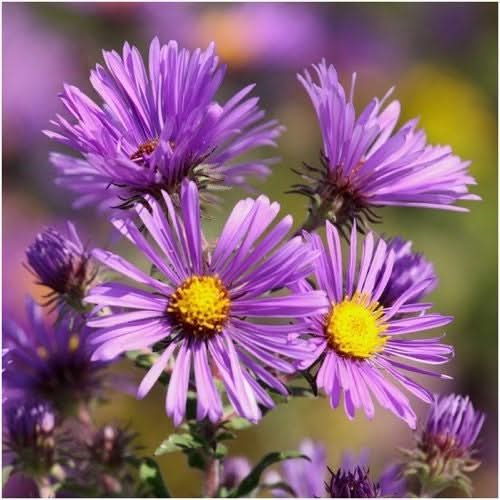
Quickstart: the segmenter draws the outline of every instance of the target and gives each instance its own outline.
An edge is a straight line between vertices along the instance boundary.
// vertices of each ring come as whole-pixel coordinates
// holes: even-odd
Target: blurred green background
[[[418,115],[431,143],[450,144],[458,155],[473,161],[471,171],[479,183],[475,191],[484,201],[469,204],[469,215],[408,208],[382,208],[383,223],[375,230],[408,239],[434,263],[441,284],[432,296],[436,311],[456,317],[447,330],[447,340],[456,347],[456,358],[447,369],[455,380],[434,384],[435,391],[469,393],[475,405],[489,414],[482,436],[483,465],[474,476],[477,496],[497,496],[497,5],[492,3],[336,4],[170,4],[109,3],[23,4],[3,3],[3,311],[22,321],[25,293],[42,296],[22,264],[25,248],[43,226],[70,218],[78,224],[81,233],[100,246],[109,243],[109,227],[105,218],[88,209],[76,212],[71,209],[71,195],[52,184],[54,173],[47,159],[49,150],[60,149],[40,134],[54,114],[61,111],[57,96],[64,82],[75,84],[93,96],[88,79],[89,69],[101,60],[100,48],[119,50],[126,39],[144,51],[153,36],[158,35],[163,43],[173,38],[191,49],[215,40],[221,59],[230,66],[220,96],[221,100],[245,84],[257,82],[256,92],[269,115],[287,126],[277,153],[281,158],[268,182],[257,187],[282,204],[283,213],[291,213],[298,226],[305,216],[305,199],[284,193],[296,179],[289,169],[305,161],[317,163],[321,146],[318,126],[307,96],[295,78],[297,72],[324,57],[335,64],[343,82],[349,82],[353,70],[358,73],[355,102],[359,109],[375,95],[382,96],[389,87],[396,85],[395,97],[401,100],[404,120]],[[396,447],[412,445],[413,435],[403,422],[379,409],[373,423],[360,416],[350,423],[342,410],[332,411],[325,399],[293,401],[272,411],[260,425],[241,433],[240,438],[229,445],[232,454],[243,454],[255,461],[269,451],[295,448],[304,436],[325,442],[331,466],[337,466],[343,450],[371,449],[371,469],[377,474],[385,463],[397,457]],[[130,422],[141,434],[140,442],[150,451],[173,429],[164,412],[164,391],[158,387],[143,402],[117,393],[101,411],[100,418]],[[188,469],[183,455],[169,455],[160,462],[174,496],[199,496],[200,485],[199,473]],[[213,236],[242,191],[229,191],[219,217],[205,225],[207,233]],[[425,415],[426,407],[415,402],[419,415]]]

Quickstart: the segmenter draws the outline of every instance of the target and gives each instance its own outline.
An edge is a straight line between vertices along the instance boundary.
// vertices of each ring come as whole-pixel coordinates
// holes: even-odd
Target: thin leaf
[[[172,434],[164,441],[160,445],[156,450],[154,454],[157,456],[177,451],[184,451],[203,447],[203,443],[195,438],[190,434]]]
[[[159,467],[155,460],[149,457],[144,457],[139,468],[139,477],[142,483],[146,485],[151,493],[157,498],[170,498],[171,496],[161,474],[160,468]]]
[[[273,452],[266,455],[261,460],[241,482],[238,486],[231,491],[228,496],[233,498],[246,496],[259,485],[261,476],[265,469],[275,464],[289,459],[302,458],[307,460],[311,460],[308,457],[295,451],[289,451],[285,452]]]

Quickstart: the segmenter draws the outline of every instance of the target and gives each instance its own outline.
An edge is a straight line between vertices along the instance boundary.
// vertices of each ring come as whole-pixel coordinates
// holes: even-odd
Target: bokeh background
[[[456,347],[456,357],[447,370],[455,380],[434,385],[437,391],[469,393],[476,406],[489,414],[482,437],[483,465],[474,476],[477,496],[497,496],[497,12],[496,3],[289,4],[91,3],[3,4],[3,313],[23,322],[24,297],[28,292],[40,299],[42,290],[32,284],[30,274],[23,268],[24,250],[43,226],[60,224],[66,217],[74,220],[88,240],[100,245],[109,244],[109,224],[91,209],[76,212],[71,209],[71,196],[53,184],[54,173],[47,160],[50,149],[60,149],[41,134],[51,118],[62,109],[56,97],[64,82],[75,84],[93,96],[88,77],[90,68],[101,61],[100,48],[119,49],[126,39],[144,51],[153,36],[158,35],[163,43],[174,38],[188,48],[204,47],[214,39],[222,60],[230,66],[220,95],[222,99],[241,86],[253,82],[270,117],[278,118],[288,129],[279,142],[280,161],[268,182],[258,188],[280,202],[284,212],[292,213],[298,226],[305,214],[305,199],[284,193],[295,179],[290,170],[304,161],[317,162],[321,145],[319,130],[308,98],[296,79],[296,72],[324,57],[335,64],[344,82],[349,82],[352,71],[358,72],[355,104],[363,107],[373,95],[382,96],[391,85],[396,85],[395,96],[403,102],[403,119],[419,116],[431,142],[451,144],[457,154],[473,161],[471,169],[479,184],[475,190],[484,200],[470,205],[470,214],[447,213],[422,209],[390,208],[380,210],[384,220],[378,231],[414,240],[414,247],[433,261],[441,282],[432,297],[437,311],[456,316],[447,330],[447,340]],[[350,423],[342,411],[332,411],[325,399],[294,401],[271,412],[259,426],[241,432],[239,440],[230,443],[231,454],[245,454],[255,461],[269,451],[295,448],[305,435],[326,443],[330,465],[337,466],[343,450],[371,449],[371,469],[377,474],[387,462],[397,457],[396,447],[411,446],[413,435],[403,422],[379,409],[373,423],[360,416]],[[140,441],[150,452],[173,428],[164,414],[164,393],[159,387],[144,402],[118,393],[100,411],[99,418],[129,421],[141,434]],[[160,462],[172,493],[177,496],[198,496],[201,487],[198,473],[188,468],[183,454],[162,457]],[[220,217],[206,223],[209,234],[215,234],[218,226],[242,192],[228,192]],[[420,415],[425,415],[426,406],[415,403]],[[135,369],[123,365],[121,369],[138,376]]]

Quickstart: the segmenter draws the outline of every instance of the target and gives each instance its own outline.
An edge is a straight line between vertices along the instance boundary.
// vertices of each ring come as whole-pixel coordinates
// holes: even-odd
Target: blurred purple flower
[[[266,476],[265,481],[270,487],[280,482],[288,484],[293,490],[297,498],[316,498],[324,496],[325,486],[325,478],[327,470],[326,455],[325,447],[321,443],[313,441],[309,439],[304,439],[299,446],[300,453],[310,458],[309,461],[303,458],[291,459],[284,461],[281,466],[281,474],[274,471],[269,472]],[[290,497],[288,492],[279,488],[272,488],[273,497]]]
[[[220,66],[212,44],[204,51],[189,52],[172,41],[162,47],[156,37],[149,47],[149,75],[138,49],[125,42],[122,57],[115,51],[103,53],[107,69],[99,65],[91,73],[91,83],[105,103],[100,108],[76,87],[66,85],[60,99],[77,122],[72,124],[59,115],[52,123],[56,131],[44,131],[48,136],[74,149],[83,155],[83,159],[57,153],[52,154],[51,158],[58,171],[57,181],[78,194],[76,206],[93,203],[107,209],[113,205],[128,208],[148,194],[161,198],[161,189],[174,194],[184,178],[192,178],[204,192],[216,188],[215,184],[246,186],[247,176],[267,177],[271,160],[235,160],[241,155],[261,146],[273,146],[282,129],[275,121],[263,122],[264,112],[257,106],[258,98],[246,98],[255,85],[247,86],[222,105],[213,100],[224,78],[225,66]],[[215,199],[207,194],[209,200]]]
[[[437,397],[430,410],[421,439],[421,447],[428,452],[434,452],[446,458],[459,458],[469,456],[481,430],[485,419],[484,413],[475,410],[468,396],[450,394],[442,397]]]
[[[416,416],[407,398],[394,384],[393,379],[401,384],[405,389],[428,403],[433,402],[433,394],[401,372],[409,372],[444,378],[450,377],[407,364],[406,360],[433,365],[446,363],[453,356],[453,347],[441,343],[441,337],[421,339],[408,339],[399,337],[444,326],[452,321],[452,317],[426,313],[409,301],[428,286],[428,281],[413,284],[403,292],[390,308],[385,308],[378,302],[390,278],[395,258],[394,252],[388,249],[386,243],[381,239],[375,246],[373,233],[369,232],[363,243],[361,261],[357,270],[357,229],[354,223],[351,234],[348,266],[344,275],[339,231],[327,221],[326,232],[328,244],[326,248],[318,234],[305,233],[306,241],[322,255],[315,263],[314,273],[318,288],[326,292],[331,305],[328,315],[318,314],[306,319],[307,327],[315,332],[310,342],[316,345],[312,358],[303,360],[298,366],[303,369],[320,362],[320,366],[316,376],[317,385],[325,391],[333,408],[337,407],[343,393],[345,412],[350,419],[354,418],[357,409],[362,409],[369,419],[373,418],[375,411],[372,399],[372,393],[382,407],[391,411],[414,429],[416,425]],[[313,289],[308,282],[302,281],[297,289],[304,291]],[[380,271],[384,265],[385,273],[380,277]],[[408,314],[416,311],[415,315]]]
[[[332,212],[329,216],[338,224],[351,224],[353,219],[358,219],[361,227],[377,218],[371,207],[393,205],[435,208],[459,211],[468,210],[454,205],[459,200],[479,200],[479,196],[468,194],[468,185],[475,184],[475,180],[468,174],[469,163],[452,154],[450,146],[432,146],[427,144],[424,130],[416,130],[417,120],[412,120],[403,125],[397,132],[393,133],[400,114],[400,103],[394,100],[382,110],[384,104],[391,94],[392,88],[380,101],[375,97],[356,119],[353,101],[355,73],[347,99],[334,67],[323,62],[313,66],[319,81],[315,82],[308,71],[298,77],[308,93],[318,116],[324,148],[321,168],[305,167],[303,176],[309,183],[298,187],[297,191],[309,196],[313,203],[312,210],[313,214]]]
[[[63,319],[53,327],[48,327],[44,322],[42,310],[32,299],[27,298],[27,313],[31,327],[25,331],[14,322],[8,319],[3,320],[3,346],[9,349],[6,355],[7,364],[3,376],[4,387],[22,397],[27,397],[50,402],[58,410],[65,413],[72,413],[80,402],[85,402],[98,395],[102,388],[101,371],[104,363],[92,361],[87,329],[80,327],[78,319]]]
[[[379,303],[385,307],[391,307],[403,293],[412,286],[419,284],[425,281],[427,285],[415,295],[408,298],[408,302],[419,302],[423,297],[431,292],[436,288],[438,280],[433,267],[432,263],[426,260],[424,256],[418,253],[412,252],[412,242],[396,237],[391,239],[386,240],[388,252],[393,251],[394,255],[394,261],[393,268],[386,286],[382,294],[379,299]],[[383,277],[386,267],[385,264],[379,272],[379,277]]]
[[[32,400],[16,399],[9,399],[3,406],[3,462],[10,464],[15,472],[24,472],[31,477],[47,475],[55,461],[55,447],[54,434],[56,426],[56,415],[48,404]]]
[[[48,287],[51,291],[44,297],[48,299],[47,305],[62,305],[67,303],[72,307],[79,309],[83,308],[81,302],[88,286],[92,283],[96,275],[96,271],[90,260],[90,254],[84,247],[73,223],[66,222],[67,236],[50,227],[37,235],[34,243],[28,247],[26,254],[29,267],[38,280],[38,284]]]
[[[177,215],[171,198],[164,192],[162,205],[152,198],[146,199],[152,212],[138,207],[137,211],[142,223],[161,251],[153,249],[131,219],[115,220],[115,225],[147,258],[163,276],[161,281],[140,270],[119,256],[103,250],[96,250],[92,253],[100,262],[122,275],[146,286],[147,290],[126,284],[111,282],[92,288],[85,300],[98,306],[112,308],[112,314],[91,319],[87,325],[100,328],[91,340],[97,347],[93,359],[108,360],[125,351],[150,347],[161,342],[164,350],[143,380],[138,390],[139,399],[147,394],[177,352],[167,392],[166,412],[178,426],[184,417],[188,387],[197,388],[197,420],[207,417],[216,423],[223,415],[222,401],[214,383],[214,374],[221,378],[231,404],[239,415],[255,423],[262,417],[258,404],[271,408],[275,403],[258,381],[283,394],[289,393],[273,372],[294,373],[294,367],[282,358],[301,359],[309,347],[302,342],[288,341],[289,334],[299,332],[297,323],[275,324],[275,318],[291,319],[318,311],[326,311],[327,303],[323,292],[292,293],[286,296],[265,297],[272,289],[281,288],[307,276],[317,255],[297,236],[277,249],[292,225],[292,218],[288,215],[267,234],[263,236],[278,213],[279,205],[262,196],[256,200],[244,199],[236,205],[224,227],[213,252],[203,248],[198,191],[194,182],[183,181],[180,201],[182,216]],[[264,323],[253,323],[247,318],[262,318]],[[194,364],[194,381],[190,380],[191,364]],[[168,210],[168,221],[163,212],[163,205]],[[120,312],[123,307],[130,312]]]
[[[271,67],[275,70],[292,68],[297,70],[310,62],[329,49],[327,27],[315,6],[309,5],[278,3],[252,3],[246,2],[226,5],[213,5],[198,16],[197,28],[194,32],[200,39],[199,44],[213,37],[221,54],[230,64],[247,69],[251,67]]]
[[[45,26],[43,20],[36,17],[28,4],[11,3],[4,6],[3,11],[3,145],[5,152],[17,151],[21,155],[33,155],[33,147],[44,139],[39,132],[59,108],[50,97],[57,93],[61,81],[66,78],[77,79],[76,59],[72,53],[71,40],[58,35],[53,27]]]
[[[224,459],[223,463],[221,479],[221,486],[229,490],[230,490],[237,486],[251,471],[252,467],[248,459],[245,457],[235,456],[237,457],[231,457]]]

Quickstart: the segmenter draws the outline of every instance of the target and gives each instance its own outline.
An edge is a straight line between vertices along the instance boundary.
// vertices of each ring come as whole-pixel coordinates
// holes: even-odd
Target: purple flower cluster
[[[260,464],[255,477],[245,458],[224,461],[220,480],[218,440],[236,416],[255,424],[281,398],[292,395],[288,383],[300,374],[326,395],[333,409],[342,403],[349,420],[360,410],[372,420],[376,402],[415,429],[418,421],[406,392],[433,406],[416,453],[467,459],[485,420],[466,399],[452,395],[439,400],[414,377],[422,375],[445,379],[450,377],[426,367],[445,364],[454,356],[453,347],[442,342],[442,337],[420,334],[449,325],[453,317],[430,312],[432,305],[421,300],[438,285],[433,265],[411,249],[412,242],[379,237],[367,227],[377,217],[371,208],[388,204],[465,211],[454,203],[479,198],[467,190],[474,180],[468,173],[468,166],[447,147],[430,145],[414,119],[395,130],[400,112],[400,102],[374,99],[357,117],[353,105],[354,78],[347,98],[333,66],[314,65],[319,83],[306,71],[300,78],[316,109],[324,142],[321,168],[305,165],[306,184],[294,188],[310,198],[309,217],[300,230],[290,237],[293,221],[289,214],[278,220],[280,206],[263,195],[240,200],[231,211],[216,241],[208,241],[202,227],[202,203],[216,200],[211,191],[224,186],[248,186],[248,176],[266,177],[272,159],[250,160],[246,154],[261,146],[272,146],[283,129],[274,121],[263,121],[264,114],[246,86],[222,105],[214,99],[225,73],[211,44],[205,51],[180,49],[175,41],[162,46],[156,38],[151,42],[147,65],[136,48],[125,42],[122,53],[103,51],[105,67],[98,65],[89,79],[104,103],[98,105],[76,87],[66,85],[60,97],[73,119],[57,115],[47,135],[81,154],[77,157],[55,153],[50,157],[58,172],[57,182],[77,193],[76,207],[92,203],[102,209],[121,208],[110,216],[111,224],[144,257],[145,269],[106,249],[87,250],[70,222],[66,234],[47,228],[26,251],[29,269],[49,291],[46,298],[59,314],[52,327],[32,299],[28,301],[29,328],[24,330],[8,319],[4,324],[3,379],[10,404],[19,395],[24,403],[6,408],[4,433],[12,455],[33,477],[55,465],[54,435],[57,419],[77,415],[86,432],[87,471],[96,489],[112,495],[134,492],[126,467],[135,462],[160,490],[150,463],[134,459],[133,434],[115,425],[93,429],[89,409],[104,388],[103,366],[133,350],[148,358],[136,396],[142,400],[159,380],[166,383],[165,409],[174,424],[192,433],[166,445],[182,449],[193,463],[206,463],[211,492],[259,488]],[[283,463],[281,473],[270,473],[265,480],[275,497],[291,492],[300,497],[389,497],[406,493],[399,464],[388,469],[374,482],[364,460],[347,460],[326,479],[326,448],[308,439],[299,446],[304,456]],[[95,260],[111,271],[104,282]],[[365,235],[358,250],[358,230]],[[315,229],[325,227],[324,240]]]

